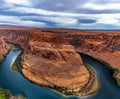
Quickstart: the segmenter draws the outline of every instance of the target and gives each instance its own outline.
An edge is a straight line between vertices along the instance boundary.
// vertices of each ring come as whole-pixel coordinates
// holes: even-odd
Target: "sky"
[[[35,27],[39,27],[62,28],[67,28],[86,29],[120,29],[120,0],[0,0],[0,25],[13,25],[22,26]]]

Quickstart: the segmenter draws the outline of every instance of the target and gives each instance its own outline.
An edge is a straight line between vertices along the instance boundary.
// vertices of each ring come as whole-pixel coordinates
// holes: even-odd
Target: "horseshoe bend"
[[[120,66],[119,62],[120,58],[120,31],[108,31],[84,30],[56,28],[29,28],[25,27],[7,26],[1,26],[0,29],[0,61],[2,61],[10,49],[11,48],[11,44],[18,45],[23,49],[23,53],[21,57],[22,70],[21,71],[24,76],[31,81],[35,83],[40,85],[49,87],[58,91],[66,95],[76,95],[83,96],[97,91],[99,86],[99,81],[98,83],[97,77],[91,68],[88,67],[86,63],[83,62],[80,53],[84,53],[89,55],[97,59],[106,64],[107,64],[116,71],[114,76],[119,85],[120,73],[119,74]]]

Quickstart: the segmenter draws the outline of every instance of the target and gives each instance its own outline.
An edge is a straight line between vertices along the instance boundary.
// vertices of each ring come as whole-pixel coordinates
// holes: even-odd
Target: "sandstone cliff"
[[[70,39],[70,43],[74,46],[75,46],[76,50],[82,52],[89,54],[106,62],[107,63],[108,63],[115,68],[119,68],[120,70],[120,64],[118,63],[120,59],[120,32],[114,32],[116,33],[112,32],[113,33],[106,32],[102,33],[97,31],[95,33],[93,32],[89,32],[88,34],[82,35],[84,34],[80,35],[82,34],[74,35],[67,35],[66,37]]]
[[[74,46],[77,52],[82,52],[92,56],[95,58],[96,58],[102,62],[103,62],[108,65],[115,69],[116,71],[114,76],[116,79],[119,85],[120,85],[120,66],[119,62],[120,58],[120,31],[84,31],[84,32],[80,30],[79,32],[77,29],[76,33],[74,30],[74,33],[69,31],[69,32],[66,31],[68,30],[64,31],[64,33],[60,32],[62,33],[59,33],[68,39],[69,43]]]
[[[8,44],[6,44],[2,36],[0,34],[0,63],[4,58],[5,56],[8,52],[9,47]]]
[[[56,33],[63,36],[67,39],[70,44],[74,46],[76,51],[85,53],[90,55],[94,57],[107,64],[116,69],[118,69],[116,75],[117,79],[120,79],[120,76],[117,75],[120,75],[120,66],[119,62],[120,58],[120,31],[86,31],[71,29],[42,29],[43,32],[49,31],[48,32],[56,34]]]
[[[119,61],[120,57],[119,58],[120,50],[120,31],[87,31],[71,29],[40,29],[44,32],[48,31],[48,32],[56,34],[56,33],[63,36],[67,39],[70,44],[74,46],[76,51],[84,52],[100,59],[101,59],[116,68],[120,68],[120,65],[118,61]]]
[[[73,46],[68,44],[64,38],[58,35],[53,34],[49,33],[44,33],[39,31],[35,31],[30,33],[31,36],[30,36],[28,44],[28,48],[27,52],[25,52],[23,60],[23,74],[29,79],[39,84],[47,86],[52,86],[56,85],[57,86],[66,87],[72,89],[80,88],[85,85],[84,84],[88,82],[89,74],[85,67],[84,67],[80,57],[75,51]]]

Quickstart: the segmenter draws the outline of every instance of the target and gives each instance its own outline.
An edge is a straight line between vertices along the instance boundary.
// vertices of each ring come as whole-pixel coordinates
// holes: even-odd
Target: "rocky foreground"
[[[88,70],[84,65],[80,56],[77,52],[83,52],[93,56],[102,60],[108,63],[114,68],[120,69],[119,58],[120,60],[120,32],[118,31],[86,31],[71,29],[40,29],[16,27],[0,27],[0,43],[1,47],[0,51],[0,55],[1,59],[6,53],[7,55],[7,50],[5,49],[9,49],[8,44],[9,43],[20,45],[23,50],[24,50],[22,58],[22,72],[24,76],[33,82],[41,85],[50,87],[55,89],[63,93],[72,95],[85,95],[85,93],[89,94],[89,92],[93,92],[96,91],[98,86],[94,88],[93,89],[93,84],[97,83],[96,78],[96,76],[89,71]],[[119,73],[116,75],[117,79],[120,79]]]

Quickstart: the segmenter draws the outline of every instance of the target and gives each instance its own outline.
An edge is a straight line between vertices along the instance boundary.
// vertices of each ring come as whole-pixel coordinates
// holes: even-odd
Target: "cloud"
[[[19,10],[19,13],[32,13],[40,15],[45,15],[50,16],[48,15],[57,16],[69,16],[67,17],[76,16],[80,16],[77,14],[71,13],[57,12],[47,10],[34,8],[22,7],[19,7],[15,8],[11,8],[6,11],[11,11],[18,12]]]
[[[9,4],[21,5],[28,6],[32,4],[28,1],[30,0],[4,0],[5,2]]]
[[[110,17],[118,17],[119,14],[120,16],[120,13],[113,13],[115,14],[111,13],[107,13],[101,14],[103,13],[98,14],[94,14],[80,13],[71,13],[65,12],[67,13],[63,12],[60,12],[52,11],[41,9],[34,8],[24,7],[15,7],[11,8],[4,11],[15,12],[16,12],[28,14],[34,14],[39,15],[43,16],[41,15],[48,16],[53,16],[68,17],[79,17],[83,18],[87,17],[92,18],[97,18],[101,16],[102,17],[104,17],[104,15]]]
[[[96,10],[117,10],[115,9],[119,10],[118,9],[120,10],[120,3],[114,3],[102,4],[103,5],[91,3],[87,3],[82,7],[91,9]]]
[[[65,12],[72,12],[76,11],[73,9],[77,8],[75,7],[79,5],[80,6],[86,2],[86,0],[77,0],[73,1],[67,0],[51,0],[53,1],[49,0],[42,0],[38,1],[40,0],[34,0],[37,2],[35,3],[34,4],[34,8],[38,8],[39,10],[39,8],[52,11]]]
[[[60,27],[79,28],[92,28],[90,29],[97,28],[109,28],[113,27],[114,28],[118,28],[119,25],[120,27],[120,17],[119,19],[120,14],[120,10],[119,6],[120,6],[119,0],[78,0],[74,1],[66,0],[34,0],[34,3],[33,0],[1,0],[0,9],[0,24],[12,24],[25,26],[44,27]]]
[[[25,20],[29,20],[40,21],[45,21],[54,23],[59,24],[70,25],[77,24],[77,19],[76,18],[66,17],[50,16],[22,16],[21,18]]]
[[[120,23],[118,19],[110,18],[112,19],[108,18],[110,19],[106,18],[100,18],[97,23],[109,24],[118,25],[119,27]]]
[[[0,24],[5,24],[3,23],[7,24],[10,23],[11,24],[23,26],[27,26],[38,27],[42,27],[40,26],[44,27],[46,24],[42,22],[37,22],[30,20],[26,20],[28,21],[23,20],[16,16],[10,16],[0,15]]]
[[[54,16],[52,17],[57,16],[64,18],[63,17],[67,18],[65,17],[72,18],[79,17],[84,18],[82,17],[86,18],[84,17],[94,18],[99,16],[99,14],[91,14],[77,13],[71,13],[65,12],[51,11],[39,8],[40,9],[36,8],[22,7],[12,7],[14,8],[10,8],[4,11],[14,12],[18,12],[22,14],[34,14],[42,16],[50,16],[48,17]]]
[[[36,18],[38,19],[39,19],[44,22],[45,21],[52,22],[60,26],[61,24],[61,26],[65,26],[65,25],[69,27],[69,26],[73,25],[82,24],[87,24],[85,25],[89,24],[89,25],[91,24],[92,26],[93,23],[97,25],[97,24],[101,23],[99,24],[113,25],[117,26],[119,25],[119,21],[118,21],[120,14],[120,13],[110,14],[111,13],[107,14],[109,13],[101,14],[87,14],[81,13],[83,14],[77,13],[72,13],[58,12],[52,11],[41,9],[34,8],[24,7],[15,7],[17,8],[12,8],[7,11],[16,12],[28,14],[36,14],[37,16]],[[34,16],[30,16],[30,18],[29,16],[30,20],[35,19],[35,18]]]
[[[46,16],[42,17],[39,19],[44,20],[54,22],[59,24],[70,25],[77,24],[77,19],[76,18],[64,17],[54,17],[56,16],[50,17],[44,17]]]

